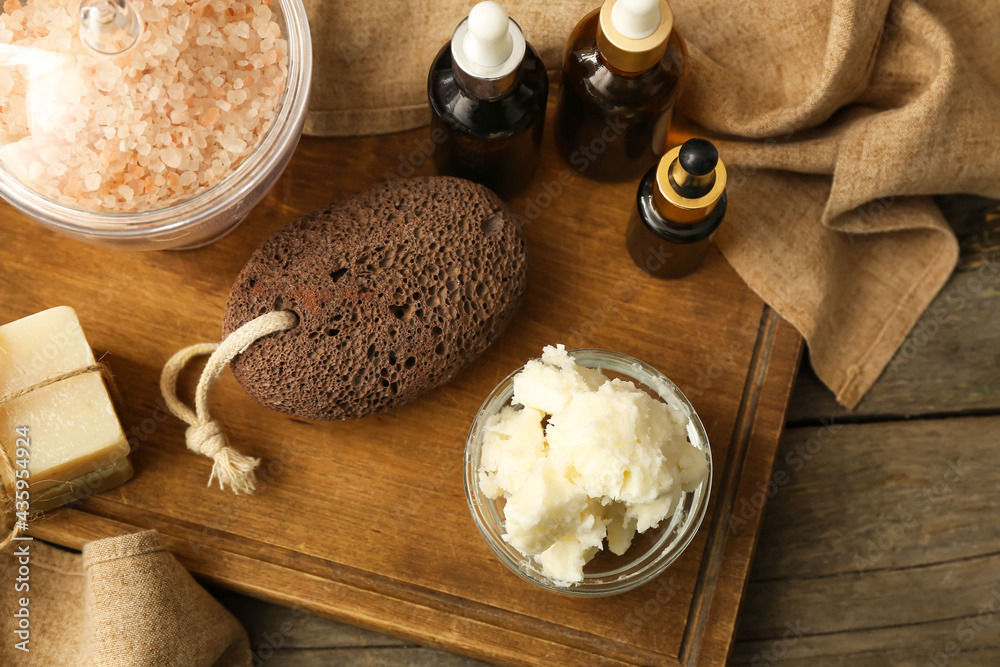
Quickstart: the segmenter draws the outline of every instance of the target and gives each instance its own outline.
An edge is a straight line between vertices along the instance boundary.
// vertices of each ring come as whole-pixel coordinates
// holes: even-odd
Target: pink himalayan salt
[[[180,166],[182,159],[182,155],[180,150],[176,148],[165,148],[160,153],[160,158],[162,161],[168,168],[175,169]]]
[[[0,108],[0,160],[24,182],[42,194],[73,207],[111,213],[137,212],[161,208],[187,200],[217,185],[252,153],[262,140],[279,109],[288,74],[287,47],[266,0],[248,0],[242,3],[207,0],[194,9],[184,0],[146,0],[140,11],[146,27],[135,49],[112,59],[91,53],[76,36],[77,0],[50,0],[46,2],[13,3],[0,19],[0,44],[37,49],[54,54],[41,77],[28,65],[6,69],[0,83],[10,101]]]

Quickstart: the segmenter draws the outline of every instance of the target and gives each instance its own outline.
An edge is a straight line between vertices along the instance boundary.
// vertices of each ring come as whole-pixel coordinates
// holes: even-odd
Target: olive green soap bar
[[[85,499],[93,495],[116,488],[131,479],[134,473],[129,457],[124,457],[111,464],[75,479],[51,486],[40,492],[31,494],[30,507],[32,512],[43,512]]]
[[[46,380],[94,367],[96,361],[76,313],[71,307],[57,306],[0,326],[0,396],[37,387],[25,394],[6,403],[0,411],[0,444],[14,460],[19,438],[29,453],[26,457],[32,491],[37,492],[66,480],[75,479],[129,454],[129,447],[101,372],[84,372],[51,384],[38,386]],[[8,491],[12,488],[13,479],[4,478]]]

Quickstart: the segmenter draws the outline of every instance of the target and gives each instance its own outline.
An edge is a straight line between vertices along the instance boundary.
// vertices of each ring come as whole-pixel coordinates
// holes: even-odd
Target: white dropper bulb
[[[479,3],[472,8],[468,18],[468,30],[463,41],[463,50],[471,62],[483,67],[495,67],[504,63],[510,58],[513,50],[513,41],[509,33],[508,13],[496,2],[488,0]]]
[[[614,28],[625,37],[631,39],[642,39],[649,36],[655,32],[659,26],[661,18],[659,7],[659,0],[618,0],[613,7],[611,17]]]

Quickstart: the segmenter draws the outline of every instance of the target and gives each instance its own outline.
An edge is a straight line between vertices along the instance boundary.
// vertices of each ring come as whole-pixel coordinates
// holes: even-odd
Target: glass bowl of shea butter
[[[481,407],[470,430],[465,451],[464,478],[467,501],[480,532],[497,557],[516,574],[550,591],[577,596],[604,596],[622,593],[647,583],[665,570],[689,545],[705,516],[711,487],[712,459],[707,433],[692,405],[672,381],[651,366],[624,354],[596,349],[567,351],[560,345],[545,347],[541,359],[533,359],[499,383]]]

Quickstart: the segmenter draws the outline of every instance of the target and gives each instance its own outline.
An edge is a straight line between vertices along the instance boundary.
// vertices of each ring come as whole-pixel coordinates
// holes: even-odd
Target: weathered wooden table
[[[961,265],[865,400],[854,413],[842,410],[803,363],[770,489],[763,526],[731,664],[739,665],[914,665],[918,666],[1000,665],[1000,470],[1000,209],[995,202],[957,195],[938,200],[962,241]],[[245,623],[259,657],[272,667],[335,665],[472,665],[473,661],[219,590],[216,595]]]

